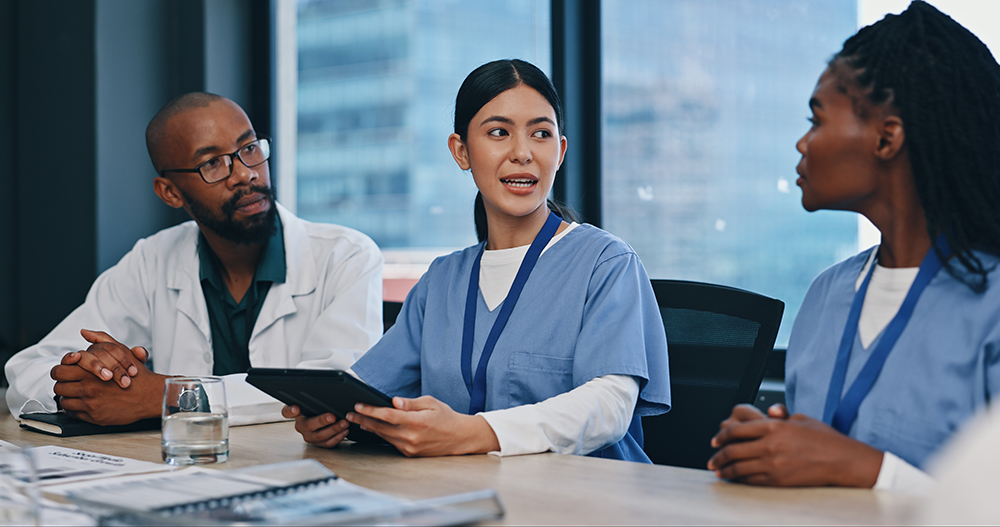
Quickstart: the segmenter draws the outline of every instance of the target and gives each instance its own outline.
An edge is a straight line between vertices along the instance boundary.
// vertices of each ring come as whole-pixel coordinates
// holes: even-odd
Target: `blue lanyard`
[[[499,337],[504,328],[526,282],[542,251],[554,235],[562,220],[550,211],[548,218],[530,246],[519,268],[512,285],[488,336],[476,371],[474,383],[471,373],[472,354],[479,289],[479,279],[481,258],[485,249],[485,243],[474,261],[470,278],[465,312],[461,364],[463,377],[471,398],[469,415],[484,411],[486,395],[486,371],[488,363]]]
[[[862,306],[876,264],[874,260],[867,274],[853,301],[838,353],[826,401],[823,421],[846,435],[857,415],[860,405],[870,391],[881,371],[889,354],[911,317],[919,298],[932,279],[942,267],[942,263],[932,246],[925,256],[919,268],[917,275],[897,313],[886,327],[878,344],[862,368],[855,380],[841,400],[840,395],[843,389],[850,354],[858,328]],[[949,255],[950,251],[942,235],[936,243],[945,255]]]

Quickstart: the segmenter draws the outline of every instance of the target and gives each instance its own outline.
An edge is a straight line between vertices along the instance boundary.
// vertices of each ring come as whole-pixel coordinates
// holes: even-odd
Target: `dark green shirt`
[[[253,328],[272,283],[284,283],[286,278],[286,268],[282,229],[279,219],[275,235],[264,246],[252,283],[238,304],[225,284],[220,272],[221,264],[204,237],[200,233],[198,247],[200,266],[199,274],[209,314],[214,356],[213,375],[223,375],[246,372],[250,366],[248,345]]]

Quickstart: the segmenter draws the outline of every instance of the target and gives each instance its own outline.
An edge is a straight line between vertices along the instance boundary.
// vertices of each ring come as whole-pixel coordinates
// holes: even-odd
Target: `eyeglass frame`
[[[164,169],[160,171],[160,176],[165,177],[167,172],[176,173],[198,173],[201,178],[206,184],[213,185],[221,182],[231,177],[235,167],[235,162],[234,158],[239,160],[246,168],[252,168],[261,165],[269,161],[273,140],[266,136],[258,136],[254,141],[248,142],[232,153],[222,154],[209,158],[194,168],[190,169]],[[210,182],[206,179],[205,175],[201,172],[201,168],[211,161],[228,156],[230,160],[229,169],[229,174],[223,178]],[[262,162],[252,165],[248,165],[242,158],[239,153],[243,149],[252,144],[261,142],[266,140],[268,155]]]

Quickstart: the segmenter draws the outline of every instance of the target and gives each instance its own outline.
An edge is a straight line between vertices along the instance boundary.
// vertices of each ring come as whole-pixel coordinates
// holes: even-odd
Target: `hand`
[[[311,417],[302,416],[298,406],[287,405],[281,411],[282,417],[295,419],[295,430],[301,434],[306,442],[322,448],[333,448],[346,438],[349,422],[345,420],[338,420],[331,412]]]
[[[767,417],[784,420],[788,418],[788,413],[784,404],[776,403],[769,407],[766,415],[752,405],[747,404],[743,404],[735,406],[730,417],[720,423],[720,430],[725,428],[733,424],[767,418]]]
[[[453,455],[481,453],[501,450],[495,434],[485,419],[477,415],[470,416],[456,412],[444,403],[430,396],[424,396],[414,399],[393,397],[393,408],[379,407],[362,404],[355,405],[355,411],[347,414],[347,420],[360,425],[362,429],[374,432],[392,444],[407,457]]]
[[[134,365],[137,373],[131,377],[126,389],[119,384],[101,379],[75,363],[70,363],[72,353],[63,358],[63,363],[54,367],[49,374],[55,381],[54,392],[59,398],[59,406],[72,417],[100,425],[125,424],[149,417],[160,416],[166,376],[150,372],[141,361]]]
[[[82,368],[104,381],[114,380],[123,388],[127,388],[131,383],[131,377],[137,374],[136,359],[144,363],[148,357],[148,352],[142,347],[128,348],[104,332],[82,329],[81,334],[91,345],[87,350],[69,353],[63,357],[61,364],[66,365],[78,364]]]
[[[842,434],[824,423],[801,414],[796,414],[786,418],[787,412],[783,406],[769,409],[770,418],[753,408],[743,405],[735,408],[730,418],[724,421],[720,431],[712,440],[712,446],[721,449],[708,461],[708,468],[716,473],[717,477],[743,483],[774,486],[838,486],[870,488],[875,484],[881,465],[883,453],[876,449]]]

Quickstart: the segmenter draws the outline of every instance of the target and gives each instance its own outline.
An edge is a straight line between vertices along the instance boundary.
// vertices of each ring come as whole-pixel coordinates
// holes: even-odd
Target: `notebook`
[[[19,419],[21,427],[29,430],[62,437],[66,437],[151,430],[159,430],[161,426],[161,418],[159,417],[145,419],[124,425],[113,425],[103,426],[90,423],[73,418],[62,412],[48,413],[42,412],[22,413]]]
[[[410,525],[464,525],[487,519],[495,519],[504,515],[503,507],[493,490],[485,490],[417,501],[399,499],[346,482],[314,460],[301,460],[225,471],[194,467],[166,473],[116,477],[93,482],[50,487],[46,490],[63,495],[97,519],[101,525],[230,525],[234,524],[265,525],[347,525],[396,523]]]

